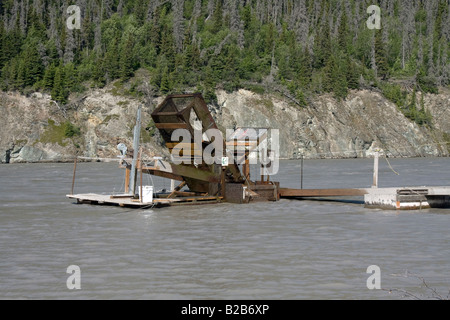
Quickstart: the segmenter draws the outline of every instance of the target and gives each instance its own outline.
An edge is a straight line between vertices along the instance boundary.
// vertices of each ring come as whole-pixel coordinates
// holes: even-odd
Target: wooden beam
[[[177,192],[181,190],[186,184],[186,181],[182,181],[182,183],[174,189],[170,195],[169,194],[168,198],[172,198],[176,193]]]
[[[258,142],[256,141],[241,142],[237,141],[230,141],[225,143],[227,144],[225,145],[230,146],[257,146],[258,144]]]
[[[175,180],[179,181],[183,181],[183,177],[179,175],[164,171],[163,171],[153,168],[149,167],[151,168],[143,168],[143,173],[149,174],[161,177]]]
[[[119,199],[130,198],[134,197],[131,195],[112,195],[111,194],[110,199]]]
[[[346,196],[362,196],[368,193],[367,189],[296,189],[282,188],[279,190],[281,198],[298,197],[325,197]]]
[[[130,180],[131,166],[127,166],[126,168],[125,177],[125,193],[129,193],[129,184]]]
[[[177,111],[170,111],[168,112],[155,112],[151,115],[158,116],[176,116],[180,113]]]

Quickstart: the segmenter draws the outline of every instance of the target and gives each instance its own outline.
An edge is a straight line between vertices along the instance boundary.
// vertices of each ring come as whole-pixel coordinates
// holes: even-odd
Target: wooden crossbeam
[[[168,197],[169,198],[171,198],[175,196],[176,192],[180,191],[186,184],[186,181],[184,181],[174,189]]]

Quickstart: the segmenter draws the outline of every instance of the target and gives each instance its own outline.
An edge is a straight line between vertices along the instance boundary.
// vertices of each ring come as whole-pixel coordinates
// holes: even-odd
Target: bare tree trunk
[[[173,7],[173,12],[174,18],[173,25],[173,29],[175,40],[175,45],[177,52],[181,52],[183,47],[184,31],[184,25],[183,23],[184,19],[183,14],[184,16],[184,0],[174,0]]]

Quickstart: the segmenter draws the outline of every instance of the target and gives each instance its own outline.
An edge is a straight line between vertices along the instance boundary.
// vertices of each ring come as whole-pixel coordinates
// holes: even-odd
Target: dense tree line
[[[436,93],[439,86],[447,86],[450,82],[450,13],[448,0],[249,0],[52,0],[7,0],[0,3],[0,65],[2,90],[39,90],[49,92],[57,102],[66,103],[70,92],[80,92],[89,87],[101,87],[117,79],[126,82],[141,68],[148,70],[148,83],[158,95],[193,89],[202,91],[208,100],[215,100],[214,90],[219,86],[230,91],[244,87],[257,91],[279,88],[300,105],[305,105],[309,96],[318,93],[332,92],[337,98],[346,98],[349,89],[377,86],[401,107],[411,110],[412,102],[405,98],[405,84],[413,91]],[[81,10],[81,28],[72,30],[66,27],[67,6],[77,4]],[[381,30],[369,29],[366,24],[369,15],[366,8],[375,3],[381,8]]]

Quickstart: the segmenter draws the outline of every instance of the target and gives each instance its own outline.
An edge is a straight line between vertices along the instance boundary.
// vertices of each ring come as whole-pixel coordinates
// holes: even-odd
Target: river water
[[[258,203],[243,205],[226,204],[138,210],[115,207],[78,205],[64,196],[70,192],[73,164],[0,164],[0,299],[7,299],[312,299],[405,299],[404,291],[426,300],[433,298],[433,290],[445,298],[450,290],[450,210],[434,209],[400,212],[365,209],[358,198],[343,202],[282,200],[276,203]],[[305,188],[369,187],[372,181],[372,160],[305,160],[303,183]],[[380,186],[450,185],[450,159],[390,159],[393,169],[401,175],[395,175],[383,159],[380,164]],[[83,163],[78,165],[75,192],[119,193],[123,185],[123,172],[113,163]],[[273,179],[285,187],[300,187],[300,161],[281,161],[279,174]],[[71,275],[66,271],[71,265],[79,266],[81,290],[69,290],[66,282]],[[372,265],[378,266],[382,290],[369,290],[367,268]],[[154,178],[152,182],[156,188],[170,186]]]

